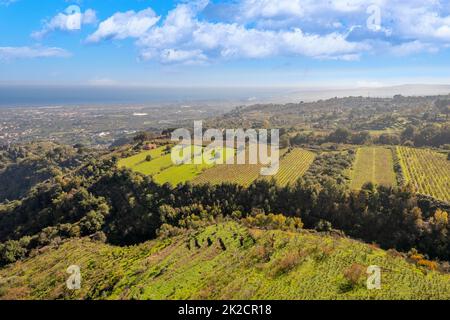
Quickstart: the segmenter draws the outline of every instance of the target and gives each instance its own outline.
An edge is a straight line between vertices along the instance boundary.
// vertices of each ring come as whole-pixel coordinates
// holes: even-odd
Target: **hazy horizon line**
[[[59,84],[53,83],[49,84],[35,83],[4,83],[0,81],[0,87],[37,87],[35,88],[43,87],[78,88],[119,88],[130,89],[134,88],[138,89],[153,88],[169,89],[173,88],[186,89],[204,89],[233,88],[231,89],[240,88],[244,89],[249,88],[255,89],[260,88],[301,89],[359,89],[370,88],[370,89],[412,86],[435,87],[450,86],[450,83],[409,83],[387,84],[372,84],[368,83],[363,85],[351,85],[347,84],[343,85],[303,85],[299,84],[287,85],[184,85],[170,85],[162,84],[164,85],[150,84],[124,84],[120,83],[112,84]]]
[[[310,102],[334,98],[357,97],[388,98],[396,95],[411,96],[434,96],[450,94],[450,84],[423,85],[419,84],[406,84],[393,86],[355,87],[340,86],[328,87],[303,87],[293,86],[289,87],[259,86],[252,87],[238,86],[226,86],[222,87],[216,86],[203,87],[191,86],[187,87],[175,86],[100,86],[78,85],[34,85],[0,84],[0,105],[4,107],[34,107],[77,106],[132,106],[139,105],[143,106],[195,104],[199,106],[206,105],[230,105],[235,106],[268,103],[276,103],[280,104],[287,103]]]

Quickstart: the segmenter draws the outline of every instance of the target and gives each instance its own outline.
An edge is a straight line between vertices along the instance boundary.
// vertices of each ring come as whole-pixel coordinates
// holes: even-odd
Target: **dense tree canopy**
[[[405,250],[415,248],[433,257],[449,259],[450,245],[448,217],[448,208],[430,199],[419,198],[409,187],[391,188],[366,184],[361,191],[349,191],[345,182],[345,169],[351,165],[353,154],[329,153],[317,158],[306,175],[294,185],[280,187],[271,181],[256,181],[247,188],[232,184],[194,186],[188,183],[173,187],[169,185],[158,185],[149,178],[126,170],[118,170],[110,160],[94,161],[72,176],[57,179],[54,184],[44,184],[25,199],[0,206],[0,245],[1,263],[5,264],[22,258],[31,250],[50,244],[55,244],[66,238],[93,235],[102,232],[108,242],[119,245],[133,244],[154,238],[157,234],[170,229],[194,228],[204,223],[209,223],[220,217],[228,217],[238,219],[257,218],[257,214],[282,214],[287,217],[298,218],[298,222],[292,222],[323,231],[333,228],[342,230],[350,236],[379,244],[384,247]]]

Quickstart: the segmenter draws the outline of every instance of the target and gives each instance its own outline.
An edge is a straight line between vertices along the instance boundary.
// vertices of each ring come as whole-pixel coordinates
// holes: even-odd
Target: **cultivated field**
[[[242,164],[232,165],[225,165],[218,165],[212,168],[207,170],[197,177],[191,181],[195,184],[204,184],[209,183],[209,184],[234,183],[239,184],[245,186],[249,185],[259,177],[261,165]]]
[[[226,182],[239,184],[244,186],[248,186],[254,181],[260,178],[266,179],[270,179],[274,178],[280,186],[284,186],[290,183],[295,183],[309,168],[315,157],[314,153],[296,148],[289,152],[286,149],[280,150],[280,168],[278,172],[275,176],[270,176],[264,177],[260,175],[260,169],[264,166],[247,164],[239,165],[220,165],[207,170],[192,181],[197,184],[209,183],[212,184],[218,184]]]
[[[157,149],[149,151],[144,151],[131,157],[119,160],[118,166],[129,168],[136,172],[153,177],[156,182],[161,184],[170,183],[175,186],[177,184],[192,180],[206,170],[206,169],[214,167],[214,164],[209,164],[205,163],[201,164],[174,164],[171,158],[171,154],[165,154],[164,151],[165,147],[161,147]],[[234,149],[222,149],[210,157],[210,161],[215,157],[221,157],[224,161],[235,153]],[[201,147],[192,147],[191,159],[201,151]],[[146,159],[150,155],[152,160],[148,161]]]
[[[261,165],[249,163],[249,150],[247,147],[246,152],[246,164],[236,164],[230,165],[224,164],[215,166],[205,171],[194,179],[193,178],[192,183],[197,184],[205,184],[207,183],[215,185],[223,183],[234,183],[246,186],[250,185],[254,181],[258,178],[260,173]],[[235,155],[234,163],[237,163],[237,153]]]
[[[411,183],[418,193],[428,195],[444,201],[450,201],[450,161],[446,159],[446,155],[429,150],[404,147],[397,147],[396,149],[397,153],[404,177],[407,183]]]
[[[309,168],[315,158],[315,154],[311,152],[301,149],[295,148],[289,152],[284,155],[280,162],[280,168],[278,172],[275,176],[271,177],[267,177],[266,179],[270,179],[274,178],[279,186],[285,186],[289,184],[294,184]]]
[[[180,183],[184,183],[190,181],[203,172],[207,169],[212,167],[214,165],[202,164],[198,165],[190,164],[185,164],[179,165],[172,166],[165,170],[164,170],[157,174],[153,176],[155,182],[162,184],[166,183],[170,183],[174,186]]]
[[[151,156],[154,159],[161,157],[165,147],[159,147],[159,148],[152,150],[147,151],[143,151],[136,155],[127,158],[121,159],[118,162],[118,167],[123,167],[132,168],[140,164],[145,162],[147,156]]]
[[[350,187],[355,190],[360,189],[365,183],[370,182],[380,185],[392,186],[396,184],[396,178],[394,168],[392,153],[390,149],[379,147],[362,147],[357,150],[355,162],[351,174],[352,179]]]

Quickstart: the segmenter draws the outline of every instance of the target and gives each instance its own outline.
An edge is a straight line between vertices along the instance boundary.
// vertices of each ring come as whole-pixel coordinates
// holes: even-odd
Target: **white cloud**
[[[84,13],[79,10],[79,7],[75,6],[69,6],[64,13],[59,13],[48,21],[45,22],[43,27],[41,30],[33,32],[32,35],[33,38],[40,39],[45,36],[49,33],[57,30],[66,31],[73,31],[81,29],[82,25],[95,24],[97,20],[95,11],[91,9],[87,9]]]
[[[333,33],[322,36],[304,34],[301,30],[297,29],[292,32],[286,32],[282,34],[286,44],[286,47],[294,53],[302,54],[307,56],[323,58],[344,58],[344,60],[354,60],[357,54],[370,49],[368,44],[347,41],[344,35],[337,33]]]
[[[163,18],[157,17],[151,8],[138,12],[117,13],[101,23],[97,31],[86,39],[92,43],[107,39],[117,39],[134,38],[142,59],[146,60],[153,59],[165,63],[203,62],[220,59],[248,58],[253,59],[280,56],[304,56],[320,59],[358,60],[363,53],[384,51],[397,56],[427,52],[434,52],[447,45],[450,38],[450,16],[446,14],[438,0],[411,0],[407,2],[400,0],[331,0],[327,1],[307,0],[238,0],[233,6],[233,16],[228,17],[224,22],[212,22],[200,14],[207,5],[214,10],[214,4],[205,0],[179,4]],[[381,15],[381,25],[378,29],[369,28],[367,24],[371,11],[366,9],[374,5],[379,7]]]
[[[168,49],[162,51],[160,58],[163,63],[176,63],[193,64],[202,62],[207,60],[207,57],[203,54],[201,50],[184,50]]]
[[[438,51],[437,47],[431,44],[427,43],[423,43],[417,40],[414,41],[408,42],[407,42],[397,45],[392,46],[390,50],[390,52],[396,56],[406,56],[417,53],[423,52],[425,51],[430,53],[434,53]]]
[[[195,12],[189,5],[179,5],[177,8],[169,12],[168,15],[162,25],[151,29],[140,37],[138,43],[141,45],[160,49],[164,49],[173,44],[178,44],[191,40],[192,34],[197,27],[197,21],[194,20]]]
[[[60,57],[69,57],[71,54],[67,51],[63,49],[56,47],[32,47],[24,46],[22,47],[0,47],[0,60],[24,59],[29,58],[37,58]]]
[[[443,1],[435,0],[411,0],[407,1],[401,0],[331,0],[327,1],[305,0],[241,0],[239,6],[239,14],[235,19],[245,24],[253,23],[260,26],[297,27],[309,26],[318,30],[329,27],[345,27],[350,28],[355,25],[364,25],[370,15],[366,10],[372,6],[376,6],[380,9],[381,19],[380,31],[392,31],[394,36],[406,38],[411,37],[419,39],[431,39],[446,41],[450,40],[450,19],[449,10]],[[366,29],[368,37],[370,32]]]
[[[137,12],[133,11],[119,12],[115,14],[106,20],[100,23],[99,28],[92,34],[87,39],[88,42],[98,42],[102,40],[109,39],[139,38],[153,26],[157,23],[159,19],[151,8]]]
[[[382,5],[386,0],[330,0],[326,1],[308,0],[242,0],[239,4],[238,14],[236,20],[244,24],[255,23],[259,26],[278,27],[300,27],[304,24],[310,24],[323,27],[340,25],[339,19],[345,15],[352,16],[358,13],[360,17],[366,19],[366,9],[371,5]]]
[[[303,17],[306,12],[307,5],[303,4],[310,1],[290,0],[281,0],[277,1],[265,0],[243,0],[241,11],[243,16],[247,19],[263,18],[270,19],[278,17],[282,17],[284,18],[288,16]]]
[[[397,27],[398,33],[409,37],[413,37],[422,40],[431,40],[450,41],[450,15],[445,16],[438,13],[437,9],[433,10],[433,8],[427,7],[411,8],[406,6],[402,6],[403,15],[399,15]]]
[[[152,59],[166,56],[163,52],[169,49],[181,52],[196,53],[190,60],[196,56],[200,60],[222,58],[226,59],[239,58],[262,58],[280,55],[302,55],[317,58],[328,58],[343,59],[356,58],[359,52],[370,49],[367,44],[353,43],[346,40],[344,35],[335,32],[324,35],[310,34],[304,33],[299,29],[275,31],[246,27],[240,24],[214,23],[198,20],[194,9],[188,5],[183,4],[178,6],[168,14],[162,25],[151,29],[136,41],[142,52],[141,56],[145,59]],[[169,59],[170,61],[177,62],[177,59]],[[168,59],[161,59],[166,63]]]

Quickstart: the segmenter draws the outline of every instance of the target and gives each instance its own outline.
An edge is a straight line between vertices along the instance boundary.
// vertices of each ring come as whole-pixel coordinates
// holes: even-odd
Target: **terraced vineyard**
[[[430,150],[405,147],[397,147],[396,150],[398,157],[406,183],[411,183],[418,193],[431,196],[444,201],[450,201],[450,161],[446,159],[445,155]]]
[[[280,168],[278,172],[275,176],[271,177],[267,177],[264,179],[270,179],[274,178],[279,186],[285,186],[289,184],[294,184],[309,168],[315,158],[315,154],[312,152],[297,148],[295,148],[289,152],[284,155],[280,162]]]
[[[365,183],[371,182],[380,185],[392,186],[396,184],[396,178],[394,168],[392,153],[390,149],[379,147],[362,147],[357,150],[356,159],[351,174],[351,182],[350,187],[356,190],[361,188]]]
[[[258,164],[256,165],[250,164],[246,164],[226,165],[219,165],[207,170],[197,177],[191,181],[195,184],[204,184],[209,183],[209,184],[234,183],[239,184],[243,186],[247,186],[259,178],[261,179],[260,170],[263,166]],[[281,149],[280,152],[280,157],[283,157],[287,150],[288,149]],[[248,154],[246,158],[248,160]]]
[[[260,173],[261,165],[242,164],[232,165],[218,165],[212,168],[207,170],[191,181],[195,184],[204,184],[209,183],[209,184],[234,183],[239,184],[245,186],[249,185],[258,178]]]

